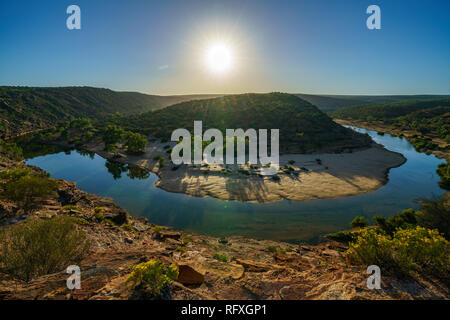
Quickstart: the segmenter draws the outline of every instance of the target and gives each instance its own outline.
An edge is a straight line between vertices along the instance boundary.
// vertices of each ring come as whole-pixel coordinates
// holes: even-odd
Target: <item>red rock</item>
[[[201,273],[197,271],[188,265],[179,265],[179,274],[178,279],[177,281],[181,283],[186,285],[193,284],[200,284],[204,282],[204,275]]]

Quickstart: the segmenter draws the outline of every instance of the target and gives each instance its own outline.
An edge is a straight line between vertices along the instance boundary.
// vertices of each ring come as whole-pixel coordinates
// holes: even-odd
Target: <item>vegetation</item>
[[[228,262],[229,259],[227,255],[223,253],[218,252],[214,254],[214,258],[218,260],[219,261],[224,262]]]
[[[363,228],[368,226],[369,225],[369,221],[364,217],[360,216],[358,216],[354,218],[350,224],[352,228]]]
[[[448,283],[450,279],[448,275],[450,270],[450,223],[450,207],[448,198],[442,197],[432,200],[420,200],[421,205],[419,210],[410,209],[404,210],[393,216],[386,218],[380,215],[373,218],[376,226],[367,228],[366,222],[360,229],[349,231],[343,231],[327,235],[329,239],[349,244],[348,256],[353,263],[368,265],[375,264],[391,272],[404,276],[416,272],[424,275],[437,277]],[[356,217],[354,221],[360,218]]]
[[[131,267],[131,272],[125,282],[131,287],[129,288],[134,290],[137,298],[152,299],[165,298],[170,293],[168,287],[171,280],[176,280],[179,274],[178,267],[173,264],[167,266],[158,260],[151,260]]]
[[[87,87],[36,88],[30,87],[0,87],[0,137],[11,136],[23,132],[49,128],[64,120],[87,117],[93,119],[100,119],[115,113],[129,114],[143,112],[162,107],[179,100],[174,98],[154,96],[131,92],[117,92],[107,89]]]
[[[355,242],[350,242],[350,247],[347,253],[351,261],[358,264],[367,265],[377,265],[386,270],[394,272],[401,275],[409,275],[413,272],[418,272],[422,274],[437,277],[448,283],[449,279],[450,263],[450,243],[436,230],[431,230],[418,226],[414,228],[399,229],[391,236],[378,229],[366,229],[359,234]]]
[[[114,151],[115,149],[115,144],[121,142],[125,135],[125,131],[121,128],[115,125],[108,125],[104,131],[103,134],[102,138],[105,145],[105,150],[110,151]]]
[[[11,142],[6,142],[1,139],[0,140],[0,154],[12,159],[19,160],[23,158],[23,152],[21,148],[15,143]]]
[[[440,177],[440,184],[439,182],[440,187],[446,190],[450,190],[450,164],[446,163],[443,163],[438,165],[437,173]]]
[[[0,184],[0,197],[19,203],[21,208],[23,208],[25,213],[29,213],[39,205],[41,200],[43,200],[55,194],[57,184],[54,179],[50,179],[47,173],[41,171],[37,172],[27,168],[17,168],[13,169],[8,169],[0,174],[1,183]]]
[[[394,127],[403,130],[412,130],[416,131],[420,134],[413,137],[411,141],[417,150],[422,151],[435,149],[439,146],[431,141],[430,136],[441,138],[450,143],[450,99],[444,99],[406,101],[391,103],[374,104],[350,107],[337,110],[330,113],[332,117],[341,119],[360,120],[372,122],[377,121]]]
[[[75,264],[79,263],[82,257],[86,252],[89,246],[84,233],[77,228],[74,221],[71,217],[57,216],[47,220],[35,219],[30,219],[23,223],[1,228],[0,231],[0,271],[20,280],[29,281],[38,276],[61,271],[71,264]]]
[[[225,128],[241,128],[245,130],[252,128],[280,128],[280,144],[282,151],[301,152],[308,152],[340,143],[350,146],[366,144],[371,140],[362,135],[358,134],[335,123],[326,115],[309,103],[293,95],[280,93],[271,93],[269,94],[247,94],[227,96],[213,99],[184,102],[162,109],[137,115],[124,116],[114,115],[99,123],[100,128],[114,124],[123,128],[128,131],[138,132],[146,136],[152,136],[163,141],[169,141],[172,131],[178,128],[185,128],[193,132],[194,120],[203,119],[203,130],[210,128],[216,128],[225,133]]]
[[[134,154],[137,154],[145,152],[145,148],[148,142],[148,140],[142,134],[129,132],[131,133],[127,134],[125,146],[127,147],[127,152]]]

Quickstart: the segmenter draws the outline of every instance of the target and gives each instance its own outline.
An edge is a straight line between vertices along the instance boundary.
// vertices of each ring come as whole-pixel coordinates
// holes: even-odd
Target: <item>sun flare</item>
[[[230,70],[232,63],[232,51],[230,47],[224,43],[217,43],[210,46],[206,53],[206,61],[208,68],[212,71],[216,73],[224,73]]]

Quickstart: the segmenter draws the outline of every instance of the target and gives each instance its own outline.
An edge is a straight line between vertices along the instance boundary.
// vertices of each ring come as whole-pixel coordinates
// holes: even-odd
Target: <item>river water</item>
[[[167,192],[154,186],[158,178],[154,173],[142,175],[140,171],[136,172],[109,162],[97,155],[89,154],[75,150],[44,155],[26,160],[28,164],[35,165],[49,172],[52,177],[76,182],[78,187],[88,192],[112,198],[121,206],[135,216],[146,216],[152,223],[169,226],[186,231],[217,236],[244,236],[259,239],[267,239],[287,241],[294,243],[316,243],[322,241],[325,234],[348,228],[351,220],[358,215],[370,219],[375,215],[391,216],[401,210],[417,206],[414,200],[421,198],[438,196],[445,192],[438,185],[439,178],[436,172],[437,164],[446,162],[434,156],[416,152],[413,146],[404,139],[386,134],[382,136],[373,131],[352,127],[352,129],[368,134],[377,142],[384,145],[387,149],[401,153],[407,158],[407,162],[400,167],[390,170],[388,184],[371,193],[337,199],[314,200],[305,202],[282,201],[262,204],[220,200],[208,197],[198,198],[186,195]]]

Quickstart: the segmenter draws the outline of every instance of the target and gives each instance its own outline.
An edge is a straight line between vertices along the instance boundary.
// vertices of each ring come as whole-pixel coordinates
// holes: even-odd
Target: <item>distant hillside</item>
[[[402,131],[409,130],[413,130],[432,138],[440,138],[450,142],[450,99],[439,99],[435,100],[407,101],[394,103],[378,104],[345,108],[331,112],[330,115],[335,118],[346,120],[354,120],[367,122],[369,124],[374,124],[379,123],[391,126]],[[421,137],[418,141],[412,141],[414,145],[421,149],[423,142]],[[429,149],[433,149],[431,144],[428,144]]]
[[[436,99],[432,100],[424,100],[406,101],[391,103],[381,103],[348,107],[329,112],[329,115],[334,118],[344,119],[367,120],[388,120],[407,115],[416,111],[438,107],[445,107],[450,106],[450,99]]]
[[[116,113],[130,114],[144,112],[192,99],[207,98],[215,95],[156,96],[133,92],[118,92],[106,89],[87,87],[58,87],[52,88],[30,87],[0,87],[0,137],[9,136],[53,125],[61,120],[80,117],[88,117],[96,119],[102,118],[109,114]]]
[[[114,123],[132,131],[138,131],[144,134],[169,141],[172,131],[178,128],[185,128],[192,131],[194,120],[202,120],[204,131],[208,128],[217,128],[223,131],[227,128],[235,129],[240,128],[269,129],[276,128],[280,129],[280,149],[285,152],[306,153],[321,149],[336,151],[340,149],[349,149],[369,145],[370,139],[365,136],[358,134],[335,123],[325,114],[309,103],[294,95],[279,93],[272,93],[268,94],[253,94],[231,95],[218,98],[185,102],[143,114],[123,117],[114,116],[103,124]]]
[[[346,107],[378,103],[384,103],[404,101],[425,100],[435,99],[450,98],[450,95],[403,95],[381,96],[350,95],[323,95],[301,94],[295,94],[299,97],[309,102],[324,111],[330,111]]]

